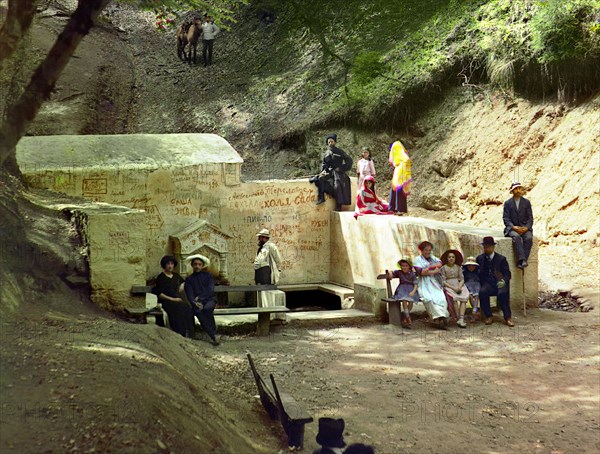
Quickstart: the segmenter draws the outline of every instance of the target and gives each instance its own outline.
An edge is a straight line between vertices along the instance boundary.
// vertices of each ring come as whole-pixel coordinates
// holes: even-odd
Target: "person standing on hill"
[[[220,28],[216,25],[214,23],[213,17],[207,14],[205,17],[205,21],[202,25],[201,29],[202,33],[202,39],[203,45],[202,52],[203,64],[205,67],[212,64],[213,48],[214,41],[216,37],[220,32]]]
[[[527,259],[528,261],[533,241],[532,227],[533,225],[533,217],[531,204],[529,200],[523,197],[526,191],[524,187],[518,182],[514,182],[511,186],[509,190],[513,197],[505,201],[503,208],[504,235],[511,238],[517,253],[518,259],[517,267],[523,269],[528,266]]]

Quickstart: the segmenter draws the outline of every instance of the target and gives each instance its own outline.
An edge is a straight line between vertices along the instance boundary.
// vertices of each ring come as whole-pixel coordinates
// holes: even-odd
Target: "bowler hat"
[[[316,437],[316,441],[322,446],[329,447],[336,447],[341,448],[347,445],[343,439],[343,433],[345,426],[344,419],[323,418],[319,418],[318,424],[319,426],[319,431]]]
[[[524,187],[518,182],[513,182],[510,187],[509,192],[512,193],[514,189],[516,189],[518,187]]]
[[[494,238],[490,236],[485,236],[487,237],[484,237],[481,244],[485,246],[486,245],[495,245],[497,244],[494,239]]]
[[[263,236],[269,238],[270,238],[270,233],[268,229],[262,228],[257,235],[257,237],[259,236]]]

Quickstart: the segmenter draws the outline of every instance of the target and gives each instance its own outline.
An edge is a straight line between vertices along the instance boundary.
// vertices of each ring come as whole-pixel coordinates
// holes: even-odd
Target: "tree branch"
[[[35,6],[36,0],[8,0],[8,6],[7,15],[0,31],[0,64],[12,55],[17,48],[19,42],[30,28],[35,11]]]
[[[1,167],[10,156],[9,162],[14,161],[16,144],[25,133],[38,112],[43,102],[48,99],[59,77],[82,40],[89,32],[103,8],[108,4],[111,0],[79,0],[78,6],[43,62],[37,68],[24,92],[14,105],[10,106],[7,110],[7,116],[0,129],[0,165]]]

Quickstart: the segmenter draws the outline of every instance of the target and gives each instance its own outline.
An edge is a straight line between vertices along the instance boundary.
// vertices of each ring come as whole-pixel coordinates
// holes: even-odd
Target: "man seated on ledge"
[[[342,205],[349,205],[352,203],[351,198],[351,182],[346,172],[352,168],[353,160],[346,152],[336,146],[337,138],[337,134],[330,134],[326,138],[327,149],[323,157],[322,172],[318,175],[310,178],[309,181],[315,184],[318,189],[318,199],[316,203],[318,205],[325,202],[325,192],[335,198],[336,202],[336,211],[342,211]]]
[[[215,283],[212,274],[207,271],[210,261],[207,257],[197,254],[189,257],[193,270],[193,274],[189,275],[185,280],[184,287],[186,296],[191,304],[194,314],[200,322],[202,328],[209,337],[212,345],[220,345],[216,338],[216,323],[214,317],[214,311],[216,303],[216,299],[214,289]]]
[[[532,227],[533,225],[533,217],[531,204],[529,200],[523,197],[526,191],[520,183],[514,182],[508,191],[512,193],[513,197],[505,201],[503,209],[504,235],[511,238],[515,247],[518,258],[518,262],[517,267],[523,269],[528,266],[527,259],[528,261],[533,241]]]

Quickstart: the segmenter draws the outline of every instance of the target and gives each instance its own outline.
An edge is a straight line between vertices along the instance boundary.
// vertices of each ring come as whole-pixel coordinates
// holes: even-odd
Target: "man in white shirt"
[[[209,15],[205,15],[205,21],[202,25],[201,32],[202,30],[202,39],[203,45],[202,52],[203,64],[205,67],[212,64],[212,59],[214,39],[220,33],[220,28],[214,24],[213,18]]]
[[[254,261],[255,277],[255,284],[278,284],[280,271],[279,270],[282,261],[281,256],[275,244],[270,241],[270,233],[268,229],[263,229],[257,234],[258,240],[258,250]]]

